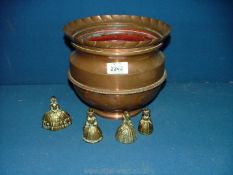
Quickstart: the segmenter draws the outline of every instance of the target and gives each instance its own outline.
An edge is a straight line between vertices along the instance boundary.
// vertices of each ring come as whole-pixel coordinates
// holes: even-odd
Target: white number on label
[[[128,62],[114,62],[112,63],[107,63],[107,74],[128,74]]]

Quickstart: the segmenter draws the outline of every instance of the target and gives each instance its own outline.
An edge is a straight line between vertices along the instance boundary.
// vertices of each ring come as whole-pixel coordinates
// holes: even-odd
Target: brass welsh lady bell
[[[115,135],[116,140],[122,143],[127,144],[133,143],[137,138],[137,134],[134,128],[133,124],[130,119],[129,113],[126,110],[123,115],[123,120],[121,124],[118,128]]]
[[[96,143],[102,140],[103,138],[102,132],[98,125],[94,112],[95,111],[91,108],[90,108],[87,113],[87,119],[85,125],[83,129],[83,140],[89,143]]]
[[[139,123],[138,127],[138,131],[143,135],[148,135],[152,134],[153,130],[153,124],[151,120],[150,111],[150,110],[146,108],[147,109],[143,109],[142,117]]]
[[[69,114],[66,112],[60,109],[55,96],[52,96],[50,100],[51,101],[50,106],[50,111],[46,112],[43,117],[42,122],[42,127],[49,130],[55,131],[60,130],[69,126],[72,122],[72,120]]]

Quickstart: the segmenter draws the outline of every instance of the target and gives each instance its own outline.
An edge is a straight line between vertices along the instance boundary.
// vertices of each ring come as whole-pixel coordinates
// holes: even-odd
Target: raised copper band
[[[80,83],[73,78],[69,70],[68,74],[68,77],[71,82],[80,88],[81,88],[88,91],[97,93],[102,94],[108,94],[119,95],[132,94],[139,93],[151,90],[160,85],[164,82],[167,76],[166,70],[165,70],[162,77],[157,81],[150,85],[143,87],[134,89],[126,90],[122,90],[116,91],[107,89],[103,89],[95,88],[85,85],[81,83]]]

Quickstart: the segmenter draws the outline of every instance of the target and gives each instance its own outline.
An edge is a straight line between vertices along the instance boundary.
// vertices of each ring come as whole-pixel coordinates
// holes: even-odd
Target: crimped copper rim
[[[154,19],[141,16],[119,15],[104,15],[100,16],[96,16],[79,19],[71,22],[64,26],[64,31],[67,36],[72,40],[72,42],[82,47],[88,47],[112,49],[127,48],[127,49],[132,48],[138,48],[143,47],[154,46],[162,42],[170,33],[170,29],[169,25],[159,20]],[[128,28],[133,31],[140,31],[140,33],[144,33],[153,36],[149,39],[140,41],[108,41],[110,40],[104,41],[94,41],[87,39],[82,36],[85,36],[92,32],[96,32],[107,29],[108,30],[110,29],[121,30],[126,28]]]

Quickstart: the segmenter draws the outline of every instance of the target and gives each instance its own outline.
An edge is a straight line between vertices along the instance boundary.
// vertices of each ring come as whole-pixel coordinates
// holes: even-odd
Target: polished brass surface
[[[83,140],[89,143],[96,143],[102,140],[103,138],[102,132],[98,125],[94,112],[94,110],[90,108],[87,113],[87,119],[84,127],[83,128]]]
[[[123,115],[123,120],[121,124],[118,128],[115,135],[116,140],[120,142],[120,143],[129,144],[134,142],[137,138],[137,134],[134,128],[133,124],[130,119],[129,113],[126,110]]]
[[[60,130],[69,126],[72,122],[72,120],[69,114],[66,112],[60,109],[58,104],[57,101],[56,97],[52,96],[50,100],[51,101],[50,106],[50,111],[46,112],[43,117],[42,122],[42,127],[49,130],[55,131]]]
[[[139,123],[138,127],[138,131],[143,135],[148,135],[152,134],[153,130],[153,124],[151,119],[150,110],[146,108],[147,109],[143,109],[142,117]]]
[[[160,49],[165,39],[170,34],[170,27],[165,23],[159,20],[139,16],[117,15],[103,15],[76,20],[68,24],[64,28],[65,34],[70,38],[71,44],[75,47],[76,51],[72,52],[70,56],[70,69],[67,76],[73,85],[78,96],[92,108],[94,108],[97,114],[106,118],[121,119],[124,111],[128,111],[131,116],[135,115],[143,108],[154,99],[167,75],[164,66],[165,65],[164,56]],[[127,73],[123,74],[109,74],[107,71],[107,65],[110,63],[120,63],[123,62],[128,64]],[[95,40],[96,38],[102,40]]]

